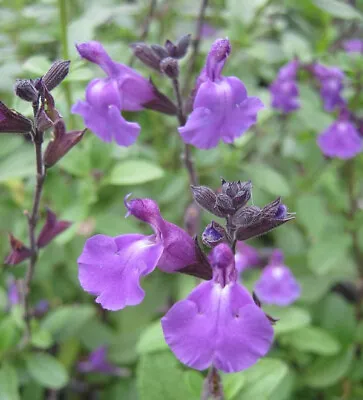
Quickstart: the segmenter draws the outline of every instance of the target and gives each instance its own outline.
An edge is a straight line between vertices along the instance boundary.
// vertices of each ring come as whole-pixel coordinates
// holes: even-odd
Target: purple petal
[[[331,157],[336,157],[342,159],[348,159],[353,157],[362,151],[362,139],[354,125],[348,121],[340,121],[338,120],[331,125],[322,133],[317,137],[317,142],[324,155]]]
[[[300,65],[299,61],[295,59],[296,60],[291,61],[284,66],[280,69],[278,75],[278,79],[285,80],[295,80]]]
[[[268,352],[273,338],[273,330],[263,311],[258,308],[247,291],[239,285],[234,283],[227,285],[223,288],[218,284],[211,282],[204,282],[194,289],[187,299],[176,303],[169,311],[161,321],[166,341],[179,360],[190,367],[200,370],[204,370],[212,364],[224,372],[237,372],[252,366],[257,360]]]
[[[115,75],[116,70],[115,64],[110,57],[104,48],[102,44],[96,41],[91,41],[87,42],[76,44],[77,50],[81,57],[85,58],[85,59],[98,65],[110,76]]]
[[[206,73],[208,77],[211,81],[215,81],[221,78],[221,73],[225,63],[231,51],[231,45],[227,37],[226,39],[217,39],[212,45],[206,61]]]
[[[356,52],[363,53],[363,40],[359,39],[355,38],[357,39],[351,39],[344,42],[343,45],[344,50],[350,53]]]
[[[106,142],[116,141],[116,143],[122,146],[129,146],[134,143],[140,131],[140,126],[136,123],[129,122],[124,119],[120,112],[122,102],[116,81],[108,79],[95,79],[87,86],[86,93],[86,102],[80,101],[73,105],[72,109],[72,113],[78,114],[82,116],[87,127],[91,130],[101,139]]]
[[[257,265],[260,263],[260,258],[257,250],[251,246],[248,245],[241,241],[238,241],[236,246],[235,263],[236,269],[240,272],[241,272],[247,268],[250,267]]]
[[[218,129],[218,115],[213,113],[207,108],[200,107],[194,110],[189,117],[185,126],[177,128],[184,142],[201,149],[209,149],[217,146],[220,139]]]
[[[149,274],[154,270],[163,250],[162,244],[155,241],[155,236],[147,236],[136,234],[129,234],[119,236],[114,238],[103,235],[97,235],[87,240],[83,252],[78,260],[79,268],[79,278],[81,285],[85,291],[98,296],[96,302],[100,303],[103,308],[111,310],[119,310],[128,305],[134,305],[138,304],[143,300],[144,292],[139,283],[140,277]]]
[[[260,277],[255,286],[255,292],[260,300],[264,303],[269,304],[273,304],[281,306],[286,306],[292,304],[300,295],[301,290],[299,285],[289,268],[283,265],[270,265],[265,267]]]

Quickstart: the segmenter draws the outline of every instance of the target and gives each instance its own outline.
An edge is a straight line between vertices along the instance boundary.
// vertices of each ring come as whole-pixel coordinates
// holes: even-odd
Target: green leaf
[[[7,364],[3,364],[0,370],[0,400],[18,400],[20,399],[18,386],[19,387],[18,379],[16,371],[11,365]]]
[[[264,307],[264,311],[273,317],[279,319],[274,328],[276,335],[294,331],[302,328],[310,324],[311,318],[309,313],[305,309],[298,307],[294,306],[283,308],[275,306],[267,306],[269,307]]]
[[[356,10],[355,8],[344,2],[339,0],[313,0],[313,3],[319,8],[325,11],[331,15],[337,18],[346,19],[350,20],[351,19],[356,19],[363,20],[363,15]]]
[[[144,330],[140,337],[139,341],[137,345],[137,353],[142,354],[149,353],[162,350],[169,348],[168,347],[165,341],[161,325],[160,320],[158,320],[150,325]]]
[[[262,164],[249,164],[243,168],[246,180],[251,179],[253,183],[262,189],[274,195],[279,196],[288,196],[290,193],[290,189],[289,184],[285,177],[270,166]]]
[[[316,313],[321,326],[322,327],[337,338],[341,344],[348,345],[352,342],[355,335],[357,325],[355,315],[354,307],[339,295],[331,292],[321,303],[319,312]]]
[[[190,369],[186,371],[185,371],[183,375],[183,377],[187,385],[190,390],[194,395],[196,399],[199,398],[203,388],[203,384],[204,378],[202,374],[198,371],[197,371]],[[225,385],[224,388],[226,394],[226,390]]]
[[[14,320],[11,316],[7,316],[1,321],[0,326],[0,356],[4,353],[13,346],[14,346],[17,340],[19,340],[20,334],[15,321]]]
[[[334,384],[338,381],[345,376],[348,371],[353,360],[354,352],[353,346],[348,348],[348,349],[335,356],[327,357],[322,357],[317,360],[314,364],[310,366],[305,376],[304,382],[311,387],[318,388],[322,388],[330,386]]]
[[[46,330],[37,328],[32,334],[31,339],[31,344],[36,347],[42,349],[46,349],[52,346],[53,342],[52,335]]]
[[[281,340],[293,347],[301,351],[324,355],[334,355],[339,352],[341,347],[339,342],[332,336],[326,331],[320,328],[316,327],[306,327],[299,330],[294,331],[286,335],[281,337]]]
[[[70,305],[68,306],[62,306],[48,314],[42,322],[41,327],[43,329],[50,332],[56,340],[63,341],[72,336],[76,335],[77,333],[90,319],[94,318],[96,313],[95,308],[89,305]]]
[[[222,377],[223,387],[224,393],[226,398],[230,400],[234,399],[237,394],[241,391],[246,382],[246,374],[244,373],[234,373],[232,374],[223,374]]]
[[[31,145],[23,145],[15,151],[4,158],[0,160],[0,183],[7,181],[11,179],[22,178],[31,176],[35,176],[35,171],[33,167],[35,158],[33,150]]]
[[[320,237],[325,228],[326,224],[328,221],[328,216],[326,213],[326,206],[323,201],[321,197],[311,194],[304,194],[299,196],[296,203],[296,212],[298,216],[298,222],[304,225],[305,228],[311,237],[316,238]]]
[[[317,275],[325,275],[337,270],[339,271],[347,258],[347,252],[351,243],[351,237],[347,235],[343,235],[340,233],[334,233],[334,232],[329,235],[322,236],[310,246],[308,253],[308,265],[310,270]]]
[[[23,65],[23,69],[27,72],[29,72],[35,75],[40,76],[44,75],[48,70],[50,68],[51,64],[47,57],[38,55],[40,56],[33,56],[27,59]]]
[[[67,384],[68,380],[68,376],[67,372],[64,367],[57,359],[50,355],[45,353],[34,353],[26,356],[26,365],[29,375],[40,384],[45,387],[55,389],[59,389],[63,387]]]
[[[106,183],[114,185],[128,185],[139,184],[159,179],[164,176],[164,171],[158,166],[148,161],[142,160],[129,160],[122,162],[118,163],[112,170],[110,176],[106,179]]]
[[[193,396],[189,387],[183,378],[183,372],[180,368],[174,355],[168,352],[163,352],[161,353],[146,354],[141,356],[137,372],[137,383],[139,396],[139,400],[158,400],[162,399],[185,400],[185,399],[196,400],[200,397]]]
[[[282,360],[264,358],[259,361],[259,362],[249,369],[239,374],[246,378],[246,382],[241,391],[236,399],[240,400],[263,399],[269,400],[269,397],[278,386],[281,381],[288,375],[288,367]]]

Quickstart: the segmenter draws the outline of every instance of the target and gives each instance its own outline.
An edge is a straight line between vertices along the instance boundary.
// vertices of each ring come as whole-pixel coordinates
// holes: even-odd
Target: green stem
[[[68,21],[67,4],[67,0],[58,0],[58,4],[59,12],[61,36],[62,54],[62,58],[65,60],[69,60],[68,33]],[[70,85],[68,81],[64,81],[63,85],[65,92],[66,99],[68,111],[71,109],[73,103],[72,98],[72,94]],[[70,128],[74,127],[74,119],[73,115],[69,113]]]

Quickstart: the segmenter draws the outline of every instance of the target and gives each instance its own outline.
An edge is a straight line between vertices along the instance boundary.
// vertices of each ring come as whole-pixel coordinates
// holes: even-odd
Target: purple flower
[[[339,68],[335,67],[328,67],[317,63],[313,65],[312,70],[315,77],[320,83],[320,94],[322,98],[324,103],[324,107],[326,111],[333,111],[337,107],[345,105],[345,100],[342,98],[341,93],[343,89],[343,80],[345,76],[343,72]]]
[[[150,102],[155,98],[153,87],[149,81],[144,78],[132,69],[122,64],[113,61],[99,42],[91,41],[76,46],[79,53],[82,57],[100,66],[108,76],[107,78],[91,80],[86,89],[86,101],[79,101],[73,105],[72,112],[81,115],[84,119],[85,125],[90,129],[102,140],[106,142],[116,141],[116,143],[122,146],[129,146],[134,143],[140,131],[140,126],[136,123],[129,122],[124,119],[120,113],[121,110],[132,111],[137,111],[143,109],[143,104]]]
[[[348,120],[345,116],[342,116],[332,124],[323,132],[318,136],[317,141],[318,145],[323,153],[325,155],[329,157],[336,157],[342,159],[349,159],[355,156],[362,151],[362,138],[353,123]]]
[[[250,367],[268,352],[273,339],[273,330],[269,321],[265,314],[255,303],[248,291],[237,282],[237,272],[234,262],[234,256],[229,246],[223,243],[213,249],[210,256],[210,260],[213,270],[213,280],[202,283],[193,290],[186,299],[176,303],[161,320],[163,330],[166,342],[179,360],[190,367],[202,371],[212,365],[225,372],[236,372]]]
[[[286,113],[292,112],[300,107],[299,97],[299,91],[296,78],[297,73],[299,66],[299,60],[293,60],[281,68],[275,81],[271,84],[270,88],[270,92],[272,97],[272,107],[280,110]]]
[[[14,306],[21,303],[21,296],[17,282],[13,277],[9,277],[7,281],[7,293],[8,305],[7,307],[9,310]]]
[[[96,300],[103,308],[111,310],[120,310],[126,306],[139,304],[144,299],[144,292],[139,283],[140,278],[152,272],[157,267],[166,272],[173,272],[189,265],[197,262],[194,241],[184,230],[162,218],[157,203],[150,199],[134,199],[125,203],[128,210],[127,216],[131,214],[140,220],[148,223],[154,229],[154,234],[147,236],[139,234],[126,234],[115,237],[111,237],[103,235],[96,235],[87,240],[82,253],[78,259],[79,269],[79,278],[81,285],[85,291],[98,296]]]
[[[344,42],[343,45],[344,50],[349,53],[355,53],[353,52],[363,53],[363,41],[362,39],[354,38],[356,39],[351,39]]]
[[[230,53],[231,49],[230,43],[228,39],[218,39],[214,43],[207,57],[205,68],[200,75],[197,81],[197,88],[193,106],[193,111],[184,126],[178,129],[185,143],[191,144],[198,148],[205,149],[216,147],[220,139],[227,143],[232,143],[235,139],[239,137],[251,126],[256,123],[258,111],[264,107],[261,100],[256,97],[248,97],[246,88],[242,82],[236,77],[222,77],[221,73],[225,63]]]
[[[255,288],[255,293],[262,302],[268,304],[273,304],[281,306],[287,306],[294,302],[300,295],[300,286],[293,275],[289,268],[283,264],[284,260],[283,253],[279,250],[274,250],[267,266],[264,268],[260,278],[257,282]]]
[[[241,274],[246,268],[255,266],[259,264],[261,260],[257,250],[251,246],[247,245],[242,241],[238,241],[236,247],[235,262],[236,268]]]
[[[105,345],[97,348],[91,353],[86,361],[79,362],[77,368],[79,372],[86,373],[90,373],[90,372],[103,374],[107,375],[122,376],[129,376],[131,372],[127,369],[121,368],[107,361],[106,349]]]

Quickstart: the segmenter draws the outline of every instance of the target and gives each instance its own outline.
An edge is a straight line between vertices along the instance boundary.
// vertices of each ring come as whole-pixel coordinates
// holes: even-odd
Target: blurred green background
[[[363,159],[361,155],[350,161],[324,159],[316,143],[316,136],[337,117],[324,111],[318,92],[307,75],[300,75],[301,109],[285,118],[271,109],[268,88],[282,64],[297,56],[304,62],[317,61],[343,69],[347,77],[344,95],[352,109],[363,118],[363,96],[354,90],[363,71],[363,56],[346,54],[341,48],[342,40],[363,36],[363,1],[323,0],[210,0],[206,14],[206,31],[202,39],[195,77],[202,67],[210,45],[216,38],[229,36],[233,47],[223,75],[237,75],[246,85],[250,95],[261,97],[266,105],[256,125],[232,145],[221,144],[210,151],[192,150],[201,183],[217,189],[221,175],[228,180],[253,180],[253,203],[262,206],[279,196],[297,216],[295,221],[248,243],[259,248],[278,247],[285,252],[286,262],[302,285],[302,296],[294,305],[286,308],[265,307],[277,319],[275,345],[267,357],[246,372],[223,376],[226,400],[266,399],[270,400],[363,399],[363,359],[359,351],[363,342],[363,323],[360,319],[360,302],[349,301],[351,292],[356,293],[361,284],[356,246],[363,253],[363,228],[362,197]],[[72,221],[74,225],[42,251],[36,269],[30,297],[32,305],[43,299],[49,300],[50,310],[35,321],[31,347],[18,351],[24,327],[20,305],[7,309],[7,282],[10,276],[21,279],[24,275],[26,264],[2,268],[0,278],[0,400],[75,399],[146,399],[199,399],[204,375],[180,365],[164,343],[159,322],[170,302],[183,298],[196,283],[188,276],[169,276],[157,271],[141,281],[147,296],[141,305],[118,312],[104,312],[78,284],[76,261],[87,237],[96,233],[111,235],[133,232],[150,232],[149,228],[132,218],[124,219],[123,197],[131,192],[138,197],[151,197],[159,203],[163,217],[182,225],[184,212],[191,200],[187,176],[180,157],[182,146],[177,130],[177,119],[146,110],[126,115],[128,119],[139,123],[143,129],[136,144],[128,149],[103,143],[90,132],[59,164],[49,170],[41,206],[42,219],[47,205],[61,218]],[[83,129],[82,120],[68,111],[76,99],[83,99],[85,87],[90,80],[104,75],[97,67],[80,60],[75,50],[74,43],[93,39],[101,41],[114,59],[127,64],[131,57],[129,44],[139,40],[150,5],[148,1],[1,0],[0,7],[0,100],[30,117],[31,106],[12,95],[15,78],[35,78],[45,73],[54,60],[63,58],[72,60],[69,77],[52,93],[69,129]],[[1,134],[0,142],[0,257],[5,258],[9,251],[7,236],[8,231],[27,243],[27,226],[23,211],[31,208],[35,179],[32,143],[21,136]],[[180,0],[158,0],[146,42],[163,44],[166,39],[174,40],[185,34],[194,32],[200,1]],[[131,377],[123,378],[78,373],[76,363],[102,344],[107,346],[109,360],[120,366],[130,368]],[[153,79],[164,92],[173,96],[169,81],[152,72]],[[251,289],[259,274],[255,271],[247,275],[244,283]],[[133,66],[147,77],[151,73],[136,60]],[[181,79],[188,64],[190,55],[182,60]],[[359,209],[352,216],[352,195]],[[203,213],[203,226],[210,222],[210,215]]]

